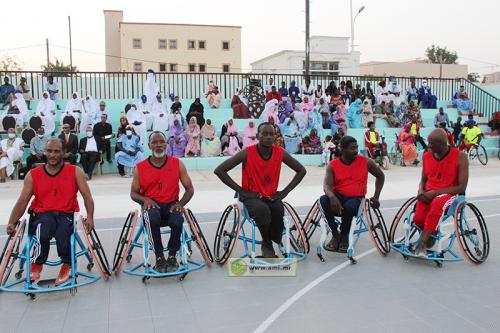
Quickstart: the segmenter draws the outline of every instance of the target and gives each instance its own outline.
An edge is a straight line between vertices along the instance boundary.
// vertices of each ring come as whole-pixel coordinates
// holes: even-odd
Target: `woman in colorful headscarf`
[[[207,101],[210,107],[213,108],[217,108],[220,106],[222,99],[222,97],[217,86],[214,86],[213,90],[207,95]]]
[[[263,122],[268,122],[271,117],[274,121],[274,124],[280,124],[280,121],[278,115],[279,110],[278,107],[279,104],[277,99],[272,99],[266,103],[265,106],[264,110],[261,115],[260,118]]]
[[[255,120],[251,118],[248,123],[243,132],[243,148],[253,145],[258,143],[257,136],[257,128],[255,125]]]
[[[213,157],[221,155],[221,143],[219,139],[216,135],[216,130],[214,125],[212,125],[211,119],[207,119],[205,123],[201,129],[201,157]]]
[[[411,130],[411,125],[407,124],[404,129],[401,133],[399,138],[402,144],[401,146],[402,152],[402,158],[401,165],[405,167],[407,162],[409,163],[418,164],[418,157],[417,148],[415,144],[415,137]]]
[[[250,118],[250,115],[248,107],[243,101],[241,95],[241,91],[237,91],[233,97],[231,101],[231,107],[233,110],[233,118],[238,119],[246,119]]]
[[[233,118],[229,118],[227,122],[223,125],[221,133],[221,147],[223,155],[228,156],[233,156],[241,150],[242,143],[238,133],[239,132],[238,128],[234,123]]]
[[[186,130],[186,136],[188,140],[185,150],[185,156],[187,157],[194,156],[198,156],[200,153],[200,128],[196,121],[196,117],[194,116],[190,118],[188,126]]]
[[[285,149],[288,153],[293,154],[298,152],[300,144],[302,140],[298,125],[295,119],[293,114],[288,118],[286,119],[284,123],[280,125],[280,129],[284,139],[284,143]]]
[[[345,105],[341,102],[336,108],[336,109],[333,113],[332,111],[331,120],[331,128],[332,136],[336,134],[338,130],[338,128],[342,128],[343,130],[344,136],[347,132],[346,115],[345,109]]]
[[[302,150],[304,154],[322,154],[323,150],[321,144],[321,140],[319,136],[317,134],[316,130],[313,128],[310,132],[310,134],[303,139],[301,145]]]
[[[321,115],[318,108],[315,107],[314,109],[310,111],[309,116],[308,125],[309,123],[309,129],[314,129],[318,135],[319,135],[322,139],[323,135],[322,116]]]
[[[186,144],[186,139],[184,131],[179,121],[180,120],[175,119],[173,125],[169,127],[169,137],[167,141],[167,155],[177,157],[183,157],[184,155]]]
[[[365,99],[363,103],[362,110],[362,124],[363,128],[364,128],[368,127],[368,123],[374,121],[373,110],[369,99]]]
[[[354,102],[350,104],[349,109],[347,114],[347,118],[349,122],[349,124],[348,124],[350,128],[362,128],[362,112],[363,108],[361,99],[357,98]]]
[[[292,112],[293,112],[292,104],[289,99],[285,99],[281,101],[278,106],[278,117],[280,121],[280,123],[283,123],[287,117],[289,117]]]
[[[303,99],[302,103],[300,105],[305,114],[308,119],[310,111],[314,109],[314,104],[310,101],[308,96],[304,96]]]
[[[44,91],[42,95],[42,99],[38,102],[36,110],[36,115],[40,117],[44,126],[45,130],[45,135],[50,137],[55,130],[55,118],[57,107],[54,101],[50,100],[50,95],[48,91]]]
[[[186,119],[191,119],[191,117],[195,117],[200,128],[204,125],[205,121],[204,116],[204,107],[202,103],[201,102],[200,98],[196,98],[195,100],[190,106]]]

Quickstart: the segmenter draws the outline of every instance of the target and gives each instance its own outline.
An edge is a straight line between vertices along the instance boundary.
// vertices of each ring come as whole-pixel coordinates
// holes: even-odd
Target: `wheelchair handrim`
[[[6,251],[2,251],[4,255],[0,269],[0,285],[4,285],[7,281],[10,275],[12,269],[17,258],[13,258],[15,259],[9,264],[11,257],[15,247],[17,252],[19,252],[20,245],[24,236],[24,232],[26,224],[26,220],[23,218],[17,227],[16,232],[13,237],[8,236],[10,240],[6,244],[8,247]],[[8,270],[7,274],[4,273]]]
[[[385,223],[382,216],[378,210],[378,214],[371,205],[370,201],[366,199],[363,199],[363,214],[365,218],[366,224],[369,230],[369,233],[372,240],[379,253],[383,256],[387,255],[391,249],[388,245],[388,235]],[[376,230],[375,231],[376,226],[372,224],[373,218],[371,211],[373,209],[380,227],[381,235],[383,239],[381,239],[379,235]]]
[[[309,251],[309,244],[308,239],[305,233],[300,219],[294,208],[289,204],[287,202],[283,202],[285,209],[288,211],[290,216],[291,216],[297,231],[299,233],[300,241],[301,241],[303,245],[304,251],[303,253],[308,253]],[[299,247],[295,248],[298,244],[293,245],[295,244],[292,243],[292,247],[294,247],[294,250],[301,252],[300,251]],[[296,242],[295,239],[294,242]]]
[[[458,244],[465,258],[471,263],[477,265],[483,263],[487,259],[489,252],[489,236],[484,218],[476,206],[470,203],[464,201],[457,205],[454,216],[455,222],[455,232]],[[463,211],[468,206],[472,211],[477,219],[481,232],[483,239],[482,249],[483,253],[480,259],[472,255],[473,248],[470,248],[469,244],[463,238],[463,234],[464,230],[462,227],[463,223],[462,219],[462,215]]]
[[[214,261],[207,244],[204,236],[194,215],[190,209],[185,209],[184,212],[185,217],[188,222],[191,231],[195,239],[196,246],[198,247],[205,262],[208,265]]]

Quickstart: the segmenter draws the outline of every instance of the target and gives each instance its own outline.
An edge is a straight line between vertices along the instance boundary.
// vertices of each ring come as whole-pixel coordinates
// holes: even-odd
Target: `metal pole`
[[[47,37],[46,40],[46,46],[47,62],[47,72],[49,69],[50,64],[49,49],[49,42]]]
[[[70,16],[68,16],[69,32],[69,42],[70,60],[70,65],[71,73],[73,70],[72,53],[72,45],[71,22]]]
[[[306,10],[305,15],[306,13],[306,19],[305,40],[305,74],[307,78],[309,78],[310,72],[310,42],[309,31],[310,25],[309,18],[310,4],[309,0],[305,0],[305,4]]]
[[[351,34],[351,52],[355,51],[354,50],[354,28],[353,11],[353,5],[352,0],[350,0],[350,10]]]

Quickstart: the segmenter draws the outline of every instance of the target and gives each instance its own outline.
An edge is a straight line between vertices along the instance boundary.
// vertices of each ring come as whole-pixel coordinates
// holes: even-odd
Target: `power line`
[[[37,47],[43,46],[46,44],[33,44],[35,45],[31,45],[16,47],[8,48],[4,49],[0,49],[0,52],[4,52],[7,51],[23,49]]]

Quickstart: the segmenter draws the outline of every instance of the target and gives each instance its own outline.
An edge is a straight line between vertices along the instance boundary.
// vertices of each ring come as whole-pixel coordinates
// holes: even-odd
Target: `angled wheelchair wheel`
[[[85,228],[85,218],[80,217],[79,221],[82,228],[82,232],[84,236],[85,243],[93,259],[94,264],[96,264],[99,270],[100,274],[104,280],[108,280],[111,275],[109,264],[107,257],[105,253],[101,242],[94,228],[88,233]]]
[[[480,163],[485,166],[488,162],[488,156],[486,150],[483,145],[479,145],[476,147],[476,151],[477,157]]]
[[[240,210],[238,204],[232,204],[225,209],[221,217],[217,230],[214,242],[214,253],[215,261],[221,264],[225,263],[231,255],[237,242],[240,230],[241,216]]]
[[[302,253],[309,253],[309,244],[308,239],[306,233],[303,228],[300,218],[293,207],[289,204],[287,202],[283,202],[284,208],[284,219],[292,222],[289,230],[290,236],[290,243],[295,252]]]
[[[473,264],[481,264],[487,259],[489,252],[489,236],[486,224],[484,218],[477,207],[472,203],[463,201],[459,203],[456,208],[454,216],[455,222],[455,233],[460,247],[465,257]]]
[[[9,236],[0,256],[0,284],[1,286],[5,285],[18,258],[20,254],[20,250],[22,251],[21,245],[24,235],[26,224],[26,220],[24,219],[17,223],[16,230],[14,236]]]
[[[405,202],[398,211],[395,216],[391,225],[389,236],[389,240],[392,244],[392,242],[401,242],[404,237],[404,231],[402,225],[405,221],[408,216],[409,212],[414,209],[417,199],[416,197],[412,197]]]
[[[389,159],[391,163],[391,164],[396,165],[398,161],[398,155],[397,150],[395,146],[393,146],[390,151],[389,154]]]
[[[128,252],[134,236],[135,226],[136,228],[139,212],[136,210],[129,213],[122,229],[116,248],[113,261],[113,265],[112,270],[117,274],[121,272],[124,263],[128,255]]]
[[[382,156],[381,159],[381,166],[384,170],[388,170],[389,168],[389,157],[387,156]]]
[[[184,209],[184,214],[185,218],[188,223],[192,239],[195,243],[201,254],[206,263],[209,264],[213,262],[214,260],[213,256],[209,248],[208,244],[196,219],[194,215],[190,209]]]
[[[370,233],[371,238],[374,244],[381,255],[385,256],[390,250],[389,241],[389,237],[385,222],[381,213],[379,209],[373,207],[368,199],[364,199],[363,206],[363,213],[365,217],[365,221]]]
[[[316,229],[319,225],[321,217],[321,211],[319,205],[319,200],[316,200],[313,205],[310,209],[303,222],[303,228],[305,232],[308,239],[309,240],[310,240]]]

